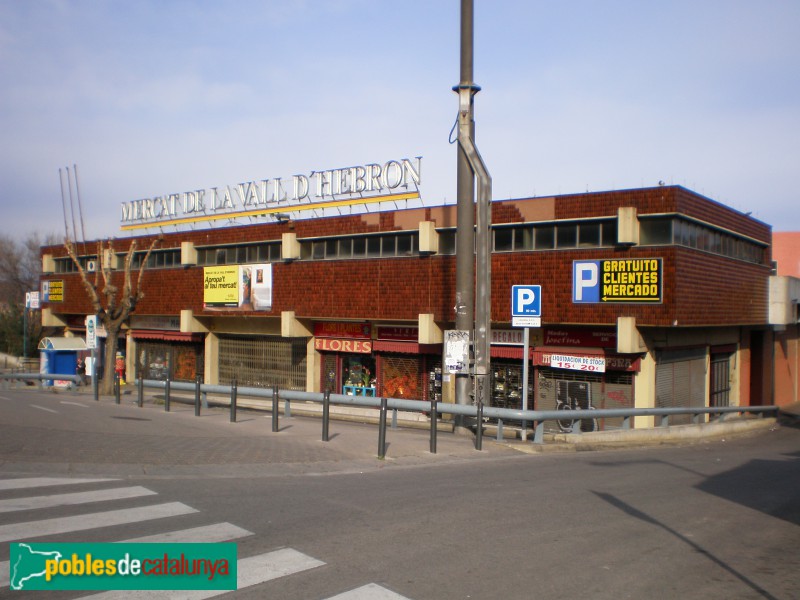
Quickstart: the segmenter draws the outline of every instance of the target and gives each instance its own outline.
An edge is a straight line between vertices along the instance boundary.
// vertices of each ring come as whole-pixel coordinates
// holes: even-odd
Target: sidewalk
[[[95,404],[91,387],[48,392],[30,391],[53,399],[65,417],[58,427],[6,427],[0,445],[0,466],[4,471],[27,472],[38,469],[76,474],[101,473],[111,476],[189,477],[198,475],[219,477],[356,473],[380,469],[445,465],[457,462],[500,459],[528,454],[639,448],[653,445],[707,443],[734,435],[755,434],[779,427],[775,419],[755,418],[734,419],[695,426],[547,435],[545,445],[519,440],[519,432],[505,426],[505,439],[496,441],[494,426],[486,427],[480,451],[476,450],[473,433],[453,433],[452,424],[442,421],[437,429],[436,454],[431,452],[430,426],[427,417],[415,413],[412,420],[400,420],[398,429],[391,429],[391,410],[387,420],[385,458],[379,459],[377,409],[332,406],[328,442],[322,442],[322,419],[312,416],[322,410],[316,403],[291,403],[291,417],[287,418],[280,403],[279,432],[272,432],[272,412],[253,409],[254,403],[269,409],[272,403],[239,397],[236,423],[231,423],[226,398],[209,398],[211,407],[202,409],[200,418],[194,415],[193,395],[171,394],[171,412],[165,412],[163,395],[146,394],[143,408],[137,407],[135,386],[125,386],[119,406],[113,397],[103,397]],[[71,413],[77,424],[68,422],[70,398],[94,409],[91,413]],[[80,436],[80,444],[75,443],[76,430]]]

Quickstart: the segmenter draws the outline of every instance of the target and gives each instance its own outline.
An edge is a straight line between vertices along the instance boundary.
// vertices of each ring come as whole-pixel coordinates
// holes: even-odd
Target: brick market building
[[[521,407],[522,329],[511,327],[511,289],[516,284],[541,284],[542,326],[531,330],[530,408],[553,409],[565,403],[602,408],[773,404],[774,336],[770,322],[771,226],[679,186],[662,187],[496,201],[492,202],[491,331],[492,405]],[[149,377],[191,381],[199,374],[206,383],[250,385],[406,398],[454,401],[451,377],[443,367],[443,333],[454,327],[456,206],[385,208],[386,202],[373,212],[305,218],[275,212],[246,224],[166,233],[145,270],[144,292],[119,347],[126,355],[127,369]],[[43,284],[62,289],[60,300],[43,299],[43,321],[52,333],[83,335],[84,319],[91,309],[75,268],[62,246],[43,247]],[[118,238],[115,257],[96,256],[96,244],[86,244],[81,264],[94,268],[104,260],[117,267],[132,238]],[[148,246],[153,234],[137,235],[139,249]],[[597,425],[609,429],[619,424],[607,420]],[[653,422],[640,418],[637,427]]]

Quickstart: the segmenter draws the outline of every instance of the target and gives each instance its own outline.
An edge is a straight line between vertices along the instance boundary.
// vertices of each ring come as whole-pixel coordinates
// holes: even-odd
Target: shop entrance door
[[[334,393],[358,396],[376,396],[376,376],[375,359],[372,355],[364,354],[326,354],[323,361],[323,378],[322,387],[323,391],[329,390]]]

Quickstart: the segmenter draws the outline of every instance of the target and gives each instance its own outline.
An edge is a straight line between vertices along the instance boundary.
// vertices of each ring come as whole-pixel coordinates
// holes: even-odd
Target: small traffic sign
[[[541,317],[541,285],[514,285],[512,288],[512,317]]]

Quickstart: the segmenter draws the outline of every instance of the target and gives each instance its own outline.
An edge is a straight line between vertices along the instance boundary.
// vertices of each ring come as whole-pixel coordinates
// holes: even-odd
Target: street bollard
[[[231,383],[231,390],[230,413],[230,422],[235,423],[237,418],[237,382],[235,378]]]
[[[323,405],[322,428],[322,441],[327,442],[329,441],[329,424],[330,402],[330,391],[325,391],[323,398]]]
[[[194,400],[195,406],[195,416],[200,416],[201,412],[201,389],[202,377],[199,375],[197,375],[195,381],[195,396]]]
[[[387,398],[383,397],[381,399],[379,422],[378,459],[385,459],[386,441],[387,410]]]
[[[138,378],[137,403],[139,408],[143,407],[144,383],[143,375]]]
[[[435,455],[437,451],[437,403],[434,397],[431,402],[430,417],[431,421],[430,440],[430,452]]]
[[[120,404],[120,378],[119,373],[115,373],[114,384],[114,395],[116,404]]]
[[[483,426],[483,405],[480,401],[477,406],[477,423],[476,432],[475,449],[481,452],[482,448]]]
[[[279,432],[279,409],[278,411],[279,403],[279,391],[277,386],[273,386],[272,403],[272,432]]]
[[[165,403],[164,401],[165,412],[170,412],[170,400],[171,402],[170,393],[171,381],[168,375],[165,384]]]

